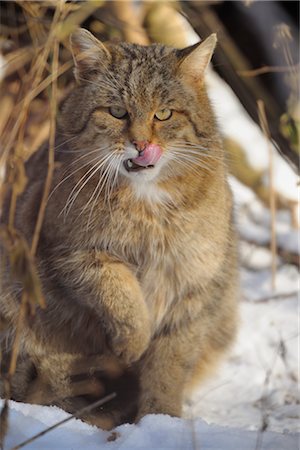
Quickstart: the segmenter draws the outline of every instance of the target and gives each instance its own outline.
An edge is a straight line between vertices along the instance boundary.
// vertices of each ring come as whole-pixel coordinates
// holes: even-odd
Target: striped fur
[[[232,200],[226,177],[223,149],[204,84],[204,73],[215,44],[214,36],[191,48],[178,50],[158,45],[146,47],[130,44],[101,44],[85,30],[79,30],[72,38],[77,85],[62,105],[59,113],[56,152],[57,167],[47,208],[37,255],[37,262],[47,303],[46,311],[39,310],[23,333],[22,363],[14,380],[13,399],[59,405],[72,413],[98,395],[115,389],[119,396],[106,409],[92,413],[85,419],[107,429],[126,420],[137,420],[148,412],[180,415],[184,392],[191,380],[202,376],[228,347],[235,334],[237,319],[236,308],[237,286],[236,242],[232,221]],[[46,173],[47,152],[43,149],[28,164],[29,187],[19,202],[16,226],[31,240]],[[133,141],[145,141],[160,145],[163,154],[155,167],[137,172],[127,172],[123,161],[138,156]],[[10,334],[17,319],[18,298],[1,299],[1,314]],[[109,107],[124,108],[128,113],[122,120],[110,115]],[[169,119],[161,121],[155,118],[156,111],[168,108],[173,112]],[[24,375],[26,360],[32,377]],[[3,293],[11,290],[3,278]],[[10,350],[8,344],[4,351],[8,359]]]

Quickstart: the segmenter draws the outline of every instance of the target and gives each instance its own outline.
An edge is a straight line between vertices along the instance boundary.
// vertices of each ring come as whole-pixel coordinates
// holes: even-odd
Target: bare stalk
[[[116,397],[116,393],[111,393],[113,394],[108,395],[101,399],[79,410],[75,413],[63,420],[49,427],[26,440],[14,447],[9,450],[18,450],[31,443],[38,438],[43,436],[54,429],[68,422],[74,418],[79,417],[89,412],[95,408],[101,406]]]
[[[276,262],[277,258],[276,226],[276,194],[274,186],[274,177],[273,158],[273,154],[271,142],[271,137],[266,115],[264,103],[262,100],[258,100],[258,110],[260,125],[265,136],[267,142],[269,154],[269,169],[270,197],[269,201],[271,216],[271,243],[270,247],[272,255],[271,270],[272,274],[271,281],[271,287],[274,292],[276,285],[276,272],[277,266]]]
[[[123,0],[121,1],[114,1],[110,3],[110,5],[113,15],[119,22],[125,41],[135,43],[142,45],[149,45],[149,40],[145,31],[141,23],[140,18],[137,11],[136,6],[132,0]]]
[[[251,70],[247,70],[237,71],[237,72],[240,76],[247,77],[253,77],[264,74],[269,73],[281,73],[292,72],[296,69],[298,71],[300,67],[298,63],[297,65],[287,66],[263,66],[259,68]]]
[[[47,177],[45,182],[44,189],[37,220],[32,241],[31,248],[31,254],[35,255],[39,239],[41,229],[44,217],[47,201],[49,195],[54,172],[54,154],[56,127],[56,120],[57,98],[57,75],[52,80],[52,88],[50,108],[50,131],[49,142],[48,165]],[[53,55],[52,68],[52,74],[57,74],[58,70],[59,47],[59,43],[56,38],[54,41]]]

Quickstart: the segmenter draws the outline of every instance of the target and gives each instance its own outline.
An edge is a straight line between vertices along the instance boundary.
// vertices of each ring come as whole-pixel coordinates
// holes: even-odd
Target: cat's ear
[[[179,70],[181,74],[186,77],[191,78],[196,81],[203,79],[204,73],[210,61],[217,42],[217,37],[215,33],[209,36],[208,38],[201,42],[189,47],[183,49],[178,51],[179,61]]]
[[[97,73],[101,72],[108,65],[111,60],[111,54],[104,44],[94,37],[87,29],[80,28],[70,36],[70,41],[72,53],[75,65],[75,69],[74,72],[76,80],[79,82],[84,79],[90,79]]]

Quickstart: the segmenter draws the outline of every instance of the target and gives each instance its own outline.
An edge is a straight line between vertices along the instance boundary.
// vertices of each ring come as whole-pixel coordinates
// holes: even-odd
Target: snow
[[[230,177],[230,185],[235,195],[236,213],[236,220],[237,226],[240,236],[248,241],[254,241],[262,245],[268,244],[270,241],[271,215],[270,210],[265,207],[256,197],[254,193],[248,187],[244,186],[237,180],[233,177]],[[299,230],[292,228],[290,211],[285,210],[277,210],[276,215],[275,229],[277,244],[284,250],[300,254],[300,243]]]
[[[44,435],[26,446],[27,450],[94,450],[98,449],[123,450],[173,450],[177,449],[184,450],[193,450],[197,449],[210,450],[251,450],[255,449],[257,440],[261,436],[256,432],[210,425],[199,419],[188,420],[175,418],[165,415],[148,415],[142,419],[140,423],[136,425],[125,424],[117,428],[112,432],[103,431],[87,425],[76,419]],[[54,407],[44,407],[19,404],[11,401],[10,429],[14,431],[7,436],[5,449],[10,449],[34,434],[40,432],[53,423],[54,416],[62,418],[69,416]],[[283,434],[271,432],[262,434],[262,442],[261,449],[277,450],[285,448],[290,450],[297,449],[297,434]]]
[[[253,303],[243,302],[241,308],[241,322],[239,335],[230,357],[220,369],[218,375],[212,379],[194,395],[185,410],[188,416],[200,416],[209,423],[219,423],[234,427],[259,430],[264,419],[268,424],[268,429],[275,430],[281,432],[285,429],[297,433],[299,425],[299,413],[297,375],[297,345],[298,331],[295,316],[297,309],[297,298],[293,298],[280,301],[276,300],[264,303]]]

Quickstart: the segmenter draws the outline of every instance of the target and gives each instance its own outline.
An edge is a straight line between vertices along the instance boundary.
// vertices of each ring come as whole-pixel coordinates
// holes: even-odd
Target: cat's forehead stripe
[[[165,107],[172,102],[173,94],[174,90],[178,89],[178,81],[174,75],[174,62],[175,54],[173,49],[159,45],[154,45],[146,47],[137,45],[131,45],[124,43],[112,48],[112,61],[109,69],[116,79],[115,89],[123,100],[127,99],[137,100],[137,103],[141,102],[150,106],[158,102],[165,103]],[[140,98],[138,99],[138,93]]]

